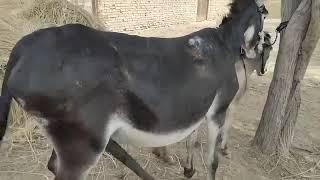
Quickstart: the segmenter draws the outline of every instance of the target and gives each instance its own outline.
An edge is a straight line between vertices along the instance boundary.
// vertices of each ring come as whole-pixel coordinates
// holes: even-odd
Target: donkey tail
[[[9,58],[5,72],[4,77],[2,84],[1,94],[0,99],[0,147],[1,145],[1,141],[2,141],[6,131],[8,122],[8,118],[10,110],[11,100],[12,102],[12,97],[9,92],[8,87],[8,80],[11,73],[12,69],[18,60],[19,58],[18,59],[16,55],[17,53],[16,48],[13,48]]]
[[[0,146],[2,141],[5,134],[7,128],[8,118],[9,113],[10,109],[11,99],[13,99],[9,96],[0,96]]]

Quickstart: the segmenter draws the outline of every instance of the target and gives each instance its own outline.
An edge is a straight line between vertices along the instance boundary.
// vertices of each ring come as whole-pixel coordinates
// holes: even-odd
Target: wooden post
[[[98,0],[91,0],[92,12],[93,15],[97,17],[98,15]]]
[[[210,0],[198,0],[197,11],[197,16],[196,20],[198,21],[202,21],[207,20],[208,13],[209,1]]]

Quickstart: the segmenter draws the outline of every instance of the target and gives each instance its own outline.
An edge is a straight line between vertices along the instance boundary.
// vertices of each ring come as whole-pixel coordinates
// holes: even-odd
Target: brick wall
[[[192,22],[196,20],[197,6],[197,0],[120,0],[99,0],[98,5],[98,12],[99,16],[108,28],[109,30],[116,31],[134,31],[138,30],[151,28],[164,27],[169,25],[186,23],[188,22]]]
[[[91,0],[66,0],[68,1],[79,6],[84,9],[91,13],[92,13],[92,9]]]
[[[120,32],[126,32],[170,26],[170,25],[183,24],[196,21],[197,19],[197,12],[198,0],[97,0],[98,5],[97,10],[98,15],[102,22],[104,22],[108,30]],[[209,3],[207,19],[220,21],[221,17],[227,13],[228,9],[227,5],[231,0],[209,0]],[[91,0],[68,0],[79,5],[90,12],[91,12]]]
[[[214,20],[221,21],[224,15],[228,13],[229,11],[229,7],[227,5],[232,1],[230,0],[209,0],[208,15],[207,19],[210,20]]]

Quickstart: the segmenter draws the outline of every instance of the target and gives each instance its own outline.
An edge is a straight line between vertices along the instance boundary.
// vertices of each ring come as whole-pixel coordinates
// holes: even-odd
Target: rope
[[[276,37],[274,41],[271,45],[273,46],[276,42],[278,37],[278,35],[282,30],[286,28],[289,22],[290,21],[284,21],[286,22],[281,22],[278,27],[277,27],[275,31],[276,31]]]

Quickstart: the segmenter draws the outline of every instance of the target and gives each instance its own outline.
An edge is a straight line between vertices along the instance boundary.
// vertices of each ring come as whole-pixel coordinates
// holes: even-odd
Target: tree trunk
[[[281,150],[283,154],[289,154],[289,150],[293,139],[294,133],[294,129],[297,118],[299,108],[300,108],[301,99],[300,92],[301,82],[304,76],[312,54],[315,48],[320,37],[319,31],[320,31],[320,0],[312,0],[311,18],[308,30],[305,38],[302,44],[301,48],[301,52],[298,58],[293,79],[293,83],[288,102],[286,110],[286,114],[284,119],[285,123],[281,134],[280,139]]]
[[[302,0],[281,0],[281,20],[282,22],[289,21],[293,14],[296,10],[300,4]],[[284,29],[281,33],[280,40],[282,40],[282,38],[286,29]]]
[[[301,44],[305,37],[308,28],[311,15],[311,0],[303,0],[299,5],[299,6],[293,14],[291,18],[285,17],[291,13],[281,12],[285,19],[286,18],[290,19],[289,23],[280,41],[280,48],[278,54],[273,77],[269,90],[267,100],[263,111],[261,120],[254,138],[253,143],[259,147],[263,152],[269,154],[281,149],[281,144],[289,144],[284,142],[291,141],[287,139],[281,139],[280,137],[289,135],[294,133],[290,132],[292,128],[284,128],[289,126],[294,127],[299,106],[294,106],[287,109],[288,105],[295,103],[300,105],[300,101],[298,97],[296,100],[296,88],[299,95],[300,83],[296,85],[293,84],[296,69],[297,61],[299,59],[299,53],[301,48]],[[293,12],[293,9],[286,7],[293,7],[291,0],[283,0],[282,10]],[[286,122],[286,118],[290,120]],[[292,88],[294,91],[290,92]],[[291,113],[287,114],[290,110]]]
[[[302,0],[281,0],[281,16],[282,22],[290,20],[290,19],[300,4]]]

